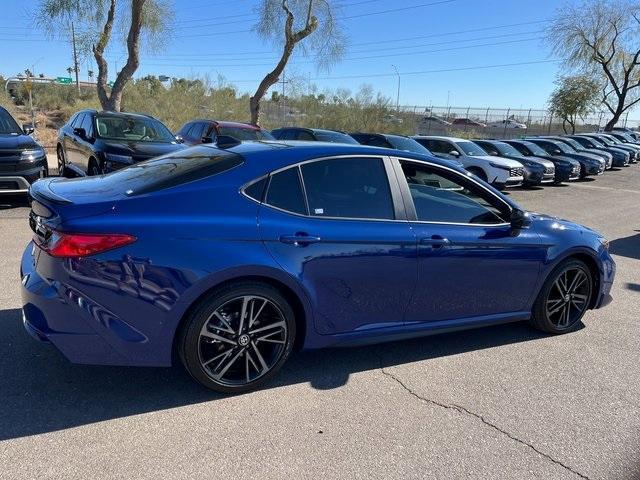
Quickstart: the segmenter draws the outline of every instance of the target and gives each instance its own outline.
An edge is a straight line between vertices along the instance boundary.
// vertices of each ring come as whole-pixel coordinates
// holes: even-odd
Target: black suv
[[[84,110],[76,113],[70,119],[60,130],[56,149],[60,176],[77,175],[75,176],[97,175],[114,171],[132,164],[185,148],[164,124],[148,115],[114,112],[98,112],[94,110]]]
[[[33,132],[33,126],[25,125],[21,128],[5,108],[0,107],[0,194],[26,193],[31,183],[38,179],[48,175],[48,170],[45,150],[29,135]]]

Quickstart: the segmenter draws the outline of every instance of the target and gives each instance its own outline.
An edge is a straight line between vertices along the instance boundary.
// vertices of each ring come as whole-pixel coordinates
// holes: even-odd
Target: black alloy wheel
[[[66,176],[66,164],[63,150],[61,146],[57,146],[57,156],[58,174],[61,178]]]
[[[225,393],[243,392],[254,389],[268,380],[280,369],[292,350],[296,331],[293,310],[279,291],[269,285],[258,283],[241,283],[226,287],[213,293],[191,316],[183,333],[180,353],[185,367],[195,379],[208,388]]]
[[[578,324],[590,305],[593,293],[593,284],[592,275],[586,264],[579,260],[571,259],[562,263],[550,274],[537,299],[533,309],[532,324],[539,329],[551,333],[563,333],[573,330]]]

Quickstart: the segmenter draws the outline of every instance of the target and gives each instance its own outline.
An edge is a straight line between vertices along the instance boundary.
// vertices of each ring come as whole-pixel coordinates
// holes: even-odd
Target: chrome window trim
[[[513,208],[505,201],[476,180],[471,176],[464,175],[458,171],[449,167],[442,165],[433,163],[426,160],[419,160],[395,156],[391,159],[398,162],[399,165],[401,161],[411,162],[415,162],[439,169],[447,170],[453,174],[460,176],[472,182],[498,201],[506,206],[509,212],[513,212]],[[510,222],[506,222],[491,224],[480,224],[470,223],[448,222],[422,221],[417,219],[409,221],[412,223],[445,225],[466,226],[481,227],[483,228],[490,227],[510,226]],[[407,181],[404,179],[399,179],[399,181]]]

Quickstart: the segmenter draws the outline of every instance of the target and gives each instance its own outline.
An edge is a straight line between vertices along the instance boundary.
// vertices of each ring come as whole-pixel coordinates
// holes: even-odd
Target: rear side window
[[[93,127],[93,118],[91,114],[85,114],[81,127],[85,130],[87,137],[91,138],[94,134]]]
[[[320,217],[356,218],[369,219],[394,219],[394,212],[393,203],[385,169],[382,160],[378,158],[348,158],[317,161],[301,165],[301,167],[310,215]]]
[[[81,113],[80,113],[74,120],[72,124],[71,125],[73,128],[77,128],[81,127],[82,123],[84,120],[85,114]]]
[[[301,182],[300,183],[299,171],[297,167],[293,167],[275,174],[271,176],[267,193],[265,203],[272,206],[286,211],[303,215],[307,214]]]
[[[310,133],[306,131],[298,131],[297,136],[297,140],[306,141],[315,141],[315,140],[314,136]]]
[[[244,163],[243,159],[240,155],[227,151],[217,152],[212,156],[212,148],[201,146],[178,151],[167,155],[133,165],[105,176],[104,181],[120,188],[129,196],[140,195],[176,186],[222,173]]]

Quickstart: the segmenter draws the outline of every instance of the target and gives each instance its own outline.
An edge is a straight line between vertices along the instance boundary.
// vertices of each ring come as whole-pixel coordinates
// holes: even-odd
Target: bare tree
[[[120,111],[124,88],[140,65],[140,51],[142,42],[146,39],[148,48],[167,42],[158,42],[161,36],[168,34],[170,30],[169,19],[173,18],[170,0],[41,0],[37,15],[37,22],[50,35],[65,34],[70,30],[66,27],[73,22],[82,27],[78,42],[82,53],[92,53],[98,66],[97,85],[98,97],[104,110]],[[113,36],[126,33],[127,60],[124,66],[117,74],[112,88],[108,92],[108,63],[103,55]]]
[[[326,68],[342,57],[345,49],[345,42],[344,37],[335,19],[337,10],[330,0],[263,0],[259,9],[259,21],[255,28],[258,34],[264,38],[272,40],[282,47],[282,53],[279,60],[274,69],[267,73],[259,85],[255,93],[250,99],[251,124],[258,125],[260,120],[260,110],[261,102],[268,90],[277,83],[297,45],[304,54],[314,51],[317,65],[321,68]]]
[[[574,134],[577,120],[584,117],[593,111],[599,102],[600,87],[599,83],[589,76],[585,75],[574,75],[570,76],[560,77],[556,82],[557,87],[553,92],[549,101],[549,110],[551,114],[561,118],[563,121],[563,128],[564,132]]]
[[[559,9],[548,30],[549,38],[554,52],[563,58],[568,66],[590,74],[595,74],[602,78],[601,93],[603,103],[613,116],[604,129],[610,131],[616,124],[624,112],[630,109],[640,101],[640,21],[640,3],[633,0],[585,0],[582,4],[566,5]]]

